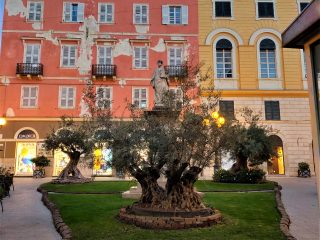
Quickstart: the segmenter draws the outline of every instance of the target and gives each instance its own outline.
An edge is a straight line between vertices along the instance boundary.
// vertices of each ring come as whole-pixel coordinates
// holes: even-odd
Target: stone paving
[[[289,216],[291,220],[290,231],[294,237],[295,237],[299,240],[320,240],[319,229],[320,222],[319,219],[319,208],[317,199],[316,184],[316,179],[314,178],[282,177],[269,177],[268,179],[279,183],[283,187],[282,191],[282,200]]]
[[[62,238],[60,236],[56,231],[52,222],[51,214],[47,208],[42,203],[41,198],[41,194],[36,191],[37,187],[42,183],[50,181],[52,179],[15,178],[14,181],[15,191],[10,191],[11,197],[3,199],[4,211],[2,214],[0,210],[0,240],[57,240]]]

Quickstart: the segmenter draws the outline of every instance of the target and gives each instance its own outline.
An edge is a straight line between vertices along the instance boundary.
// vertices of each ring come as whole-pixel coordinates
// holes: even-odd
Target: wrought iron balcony
[[[42,76],[43,74],[43,64],[39,63],[17,63],[16,72],[17,75],[25,75],[38,76]]]
[[[112,77],[116,76],[116,65],[102,64],[96,64],[92,65],[92,76],[97,77]]]
[[[186,65],[168,65],[170,66],[165,66],[165,70],[169,77],[180,78],[187,77],[188,75],[188,69]]]

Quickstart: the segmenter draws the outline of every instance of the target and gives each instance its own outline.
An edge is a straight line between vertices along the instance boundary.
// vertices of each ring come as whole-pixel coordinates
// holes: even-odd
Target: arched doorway
[[[283,142],[281,138],[279,136],[275,135],[271,135],[270,138],[274,143],[275,145],[275,151],[277,152],[277,156],[272,158],[268,163],[268,174],[283,175],[285,174],[284,160],[283,151]]]
[[[16,133],[15,138],[17,140],[16,151],[16,165],[15,174],[18,175],[24,175],[31,176],[33,172],[33,165],[31,161],[31,159],[37,156],[37,140],[39,137],[38,133],[33,129],[29,128],[24,128],[22,129],[21,129]]]

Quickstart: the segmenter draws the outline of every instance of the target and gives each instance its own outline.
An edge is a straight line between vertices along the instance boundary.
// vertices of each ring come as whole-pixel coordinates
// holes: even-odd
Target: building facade
[[[257,113],[261,114],[261,122],[273,128],[274,133],[271,137],[277,142],[278,157],[273,159],[271,164],[266,164],[262,167],[270,174],[277,174],[291,176],[297,176],[298,162],[308,162],[314,174],[314,163],[312,151],[312,140],[310,118],[309,101],[307,91],[308,87],[305,60],[303,50],[287,49],[282,48],[282,41],[281,34],[287,27],[310,2],[303,0],[246,0],[242,1],[230,0],[199,0],[199,52],[200,62],[204,62],[206,66],[212,73],[212,79],[201,86],[209,92],[214,85],[215,90],[221,90],[222,98],[219,104],[220,111],[227,116],[240,116],[242,107],[250,107]]]
[[[5,0],[0,71],[0,116],[5,117],[8,123],[0,130],[0,164],[15,168],[15,175],[32,175],[32,165],[29,158],[44,154],[53,159],[51,168],[46,172],[50,175],[57,175],[69,160],[62,152],[48,153],[42,148],[42,143],[48,132],[57,127],[60,116],[67,115],[79,120],[88,111],[82,98],[84,88],[91,82],[97,90],[99,97],[106,102],[113,113],[114,118],[126,118],[131,117],[126,105],[133,104],[138,108],[147,109],[153,107],[154,96],[150,80],[158,59],[163,61],[172,80],[184,71],[186,61],[198,61],[198,0],[164,0],[158,1],[136,0],[78,0],[74,1],[62,0]],[[97,174],[111,174],[105,163],[94,167]],[[104,162],[109,160],[111,153],[107,149],[95,152],[98,158],[103,157]],[[171,81],[170,88],[174,91],[179,91],[176,81]]]

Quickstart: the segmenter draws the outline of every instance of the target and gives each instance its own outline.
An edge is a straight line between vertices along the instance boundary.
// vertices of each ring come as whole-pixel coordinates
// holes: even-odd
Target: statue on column
[[[162,107],[164,106],[163,101],[164,96],[169,90],[169,82],[168,75],[167,75],[163,66],[163,62],[162,60],[158,60],[157,65],[157,67],[154,72],[151,80],[151,84],[155,92],[155,107]]]

